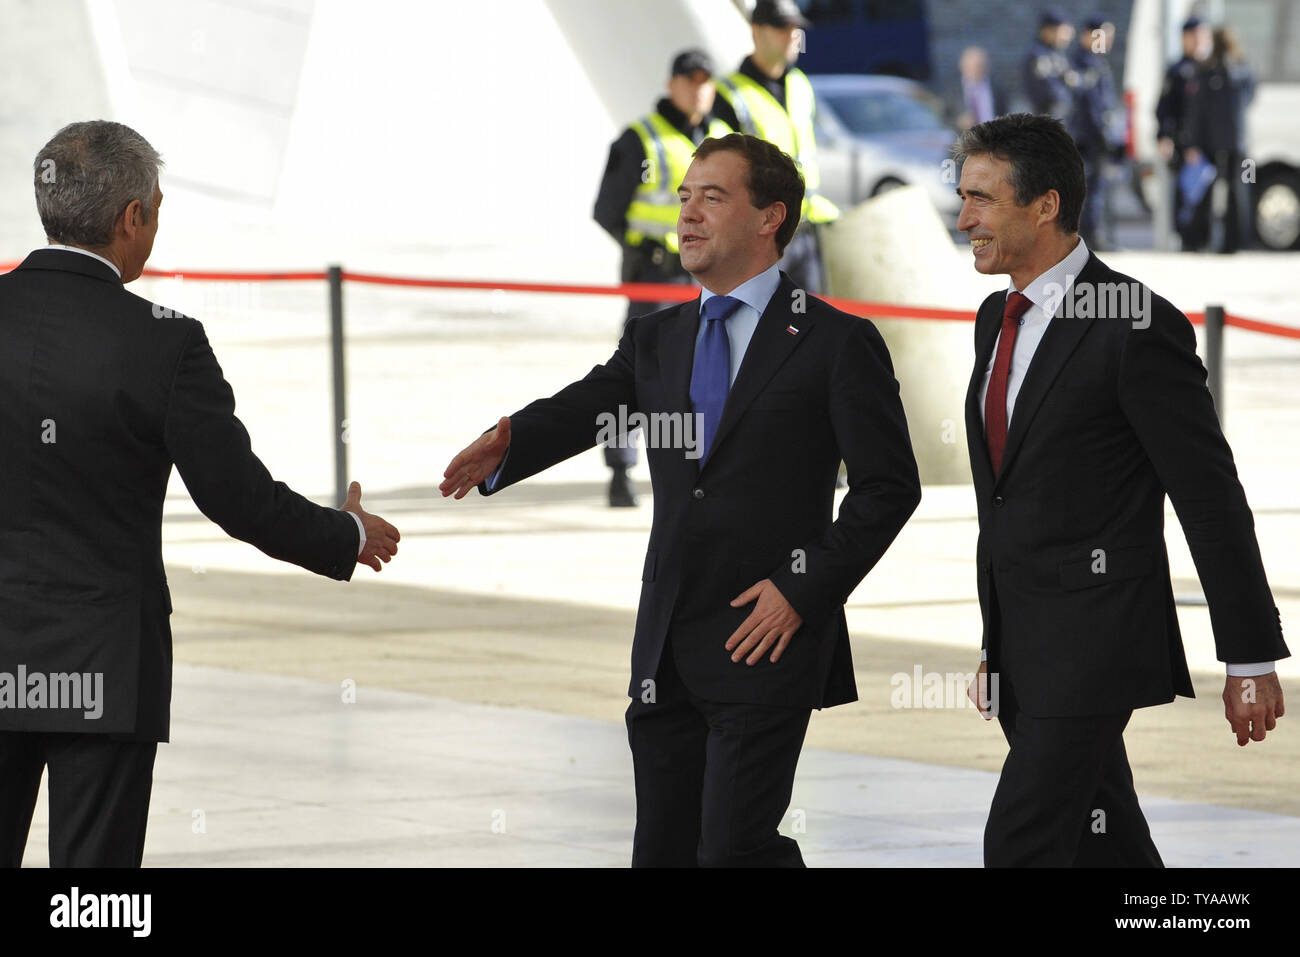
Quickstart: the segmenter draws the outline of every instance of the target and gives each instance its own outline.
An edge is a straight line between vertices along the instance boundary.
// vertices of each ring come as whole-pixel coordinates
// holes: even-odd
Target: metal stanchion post
[[[331,265],[328,270],[331,334],[331,353],[333,396],[333,412],[331,428],[334,439],[334,465],[335,507],[341,507],[346,500],[348,483],[347,476],[347,428],[343,314],[343,279],[341,266]]]
[[[1208,375],[1207,384],[1215,403],[1221,427],[1225,417],[1223,385],[1223,339],[1225,320],[1225,311],[1223,305],[1207,305],[1205,311],[1207,371]]]

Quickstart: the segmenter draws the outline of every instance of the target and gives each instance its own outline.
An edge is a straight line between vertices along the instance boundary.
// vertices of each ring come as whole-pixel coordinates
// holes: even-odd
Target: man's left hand
[[[732,607],[739,607],[756,601],[754,609],[727,641],[725,647],[732,652],[732,662],[738,662],[748,654],[746,664],[751,666],[758,662],[767,651],[775,645],[770,661],[776,664],[791,639],[804,621],[770,579],[762,579],[730,602]]]
[[[1246,746],[1250,740],[1265,741],[1266,732],[1275,730],[1277,719],[1285,714],[1284,698],[1276,671],[1267,674],[1248,678],[1227,676],[1223,696],[1225,716],[1237,738],[1238,746]]]

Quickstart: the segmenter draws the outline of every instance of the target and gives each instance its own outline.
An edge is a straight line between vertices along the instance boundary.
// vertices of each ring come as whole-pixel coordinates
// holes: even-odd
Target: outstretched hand
[[[358,563],[367,565],[377,572],[382,570],[382,563],[389,562],[398,550],[397,544],[400,539],[400,533],[395,527],[380,517],[365,511],[361,506],[361,486],[355,481],[350,484],[346,501],[341,510],[352,512],[360,519],[365,530],[365,542],[357,558]]]
[[[495,427],[482,435],[453,459],[444,472],[444,480],[438,488],[444,498],[452,494],[458,500],[462,498],[471,490],[494,473],[499,466],[510,444],[510,419],[504,415]]]

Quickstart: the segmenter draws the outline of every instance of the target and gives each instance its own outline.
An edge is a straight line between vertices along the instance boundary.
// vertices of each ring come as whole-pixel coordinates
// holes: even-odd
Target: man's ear
[[[1038,206],[1038,225],[1042,225],[1060,217],[1061,206],[1059,193],[1054,189],[1050,189],[1036,201]]]
[[[780,201],[775,201],[763,209],[763,222],[758,235],[774,235],[779,229],[787,217],[787,210],[785,204]]]
[[[132,201],[124,208],[115,225],[115,230],[128,239],[133,239],[135,235],[145,224],[145,216],[142,202],[137,199]]]

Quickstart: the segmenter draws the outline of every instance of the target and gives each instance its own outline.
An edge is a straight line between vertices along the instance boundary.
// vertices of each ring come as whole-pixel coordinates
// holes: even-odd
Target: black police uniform
[[[1074,103],[1073,91],[1077,81],[1076,74],[1066,54],[1036,37],[1022,63],[1021,69],[1023,89],[1032,111],[1037,114],[1048,114],[1068,122]]]
[[[1075,47],[1070,59],[1076,78],[1073,107],[1070,114],[1069,129],[1083,158],[1086,178],[1086,194],[1081,216],[1080,231],[1089,248],[1101,250],[1114,245],[1106,211],[1109,185],[1106,175],[1107,160],[1124,146],[1125,121],[1110,65],[1105,55],[1098,54],[1080,44]]]

